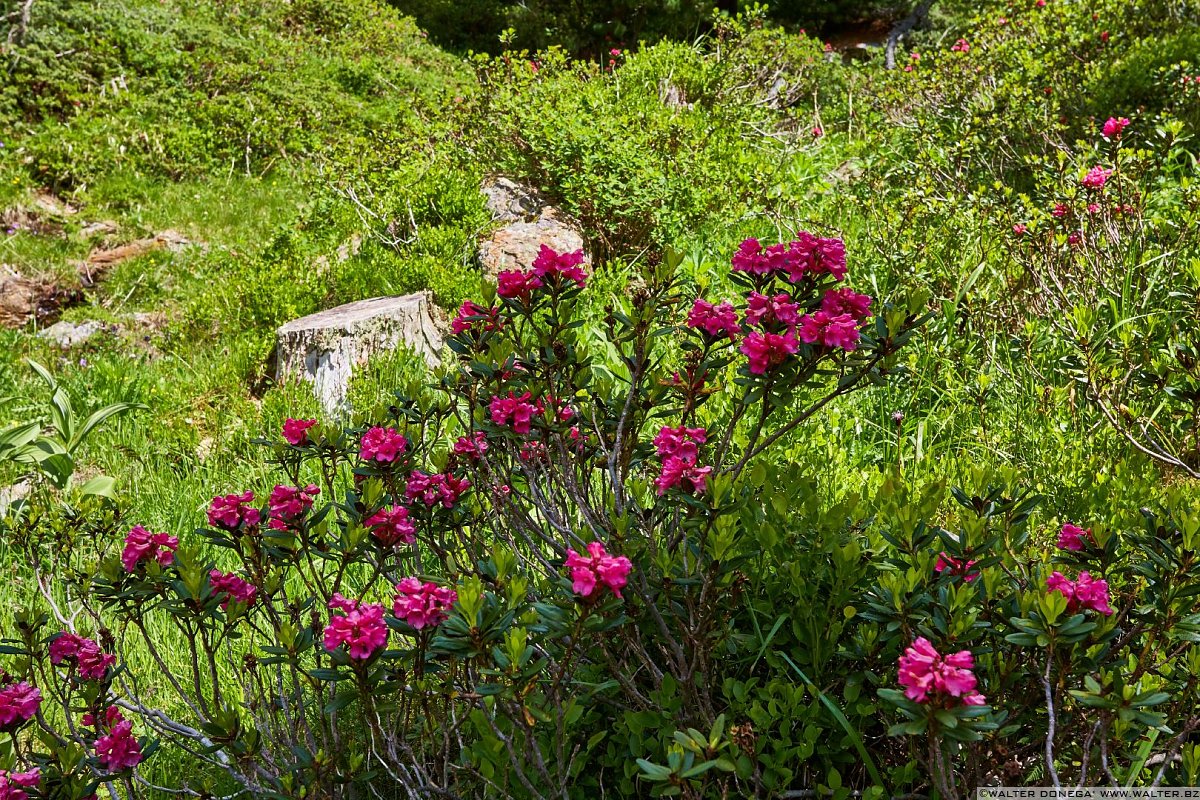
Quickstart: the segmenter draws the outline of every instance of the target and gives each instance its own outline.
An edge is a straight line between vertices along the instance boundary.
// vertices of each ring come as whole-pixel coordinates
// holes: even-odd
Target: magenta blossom
[[[1013,224],[1012,230],[1015,236],[1022,236],[1026,233],[1028,229],[1026,225],[1021,223]]]
[[[869,296],[857,293],[847,287],[838,289],[826,291],[822,299],[821,310],[832,317],[849,314],[861,325],[872,316],[871,307],[873,299]]]
[[[27,722],[36,714],[40,707],[42,698],[40,690],[23,681],[8,684],[0,688],[0,733],[11,733]]]
[[[423,582],[415,577],[408,577],[401,580],[395,587],[396,592],[393,609],[394,615],[416,630],[438,625],[448,618],[448,610],[457,600],[457,594],[454,590],[438,586],[430,582]]]
[[[57,666],[64,662],[77,667],[79,677],[84,680],[95,681],[104,680],[108,671],[115,663],[116,659],[114,655],[104,653],[95,641],[69,632],[62,632],[50,642],[49,653],[51,664]]]
[[[951,48],[952,52],[968,53],[970,51],[971,47],[967,39],[959,38]]]
[[[777,367],[798,350],[799,344],[793,331],[780,334],[765,332],[756,332],[748,334],[744,339],[739,351],[748,357],[750,373],[760,375]]]
[[[480,431],[476,431],[471,437],[462,436],[457,439],[453,446],[453,452],[457,454],[465,456],[473,460],[477,460],[483,456],[488,450],[488,443],[484,433]]]
[[[1061,549],[1073,551],[1080,551],[1086,548],[1085,540],[1090,541],[1095,541],[1090,529],[1084,529],[1070,523],[1065,523],[1062,527],[1060,531],[1056,546]]]
[[[945,704],[955,698],[964,705],[985,705],[986,699],[976,690],[977,680],[973,672],[973,655],[966,649],[943,658],[926,638],[920,636],[909,646],[899,660],[899,683],[905,687],[905,696],[911,700],[922,703],[934,701]]]
[[[620,590],[627,584],[627,578],[632,566],[630,560],[623,556],[612,556],[608,554],[603,543],[596,541],[587,544],[587,557],[569,548],[565,565],[571,573],[573,591],[583,597],[589,597],[599,583],[607,586],[615,595],[620,596]]]
[[[452,508],[461,496],[470,486],[470,481],[465,478],[458,478],[450,473],[430,475],[415,469],[409,477],[406,487],[406,497],[409,503],[419,501],[429,507],[439,504],[445,508]]]
[[[584,255],[582,249],[567,253],[559,253],[542,243],[537,256],[531,264],[533,274],[544,281],[554,282],[559,281],[570,281],[575,283],[580,289],[586,285],[586,274],[580,267],[584,261]]]
[[[388,631],[384,618],[384,610],[382,604],[367,604],[345,598],[339,594],[335,594],[328,604],[330,609],[339,610],[341,614],[332,615],[329,623],[324,630],[323,643],[327,650],[332,651],[344,645],[351,659],[364,661],[386,646]]]
[[[532,395],[528,392],[518,396],[510,390],[508,397],[494,397],[490,403],[490,413],[493,423],[499,425],[510,425],[516,433],[523,434],[529,433],[533,416],[541,411],[539,407],[530,402]]]
[[[1107,616],[1112,615],[1114,611],[1109,604],[1108,586],[1106,580],[1092,578],[1088,571],[1081,571],[1075,582],[1067,579],[1056,570],[1047,580],[1048,591],[1061,593],[1068,600],[1067,611],[1073,613],[1082,609],[1090,609]]]
[[[268,505],[271,520],[269,526],[275,530],[287,530],[290,524],[296,522],[306,514],[313,506],[313,498],[320,493],[320,489],[314,484],[310,484],[305,487],[293,487],[278,485],[274,487],[269,498]]]
[[[369,529],[372,536],[382,545],[386,547],[394,547],[401,543],[410,544],[415,541],[415,526],[409,518],[409,509],[403,506],[389,506],[378,511],[365,521],[365,526]]]
[[[747,324],[757,326],[765,326],[775,325],[791,328],[799,324],[799,307],[787,293],[779,293],[773,296],[769,296],[756,292],[751,292],[748,297],[745,318]]]
[[[1069,212],[1069,208],[1066,204],[1060,203],[1056,203],[1050,213],[1056,218],[1063,218],[1067,216]]]
[[[378,463],[390,463],[396,461],[400,455],[406,451],[408,446],[408,440],[394,428],[375,426],[366,431],[363,435],[360,442],[360,458],[365,461],[374,461]]]
[[[1098,190],[1102,189],[1112,174],[1113,170],[1100,167],[1094,165],[1080,181],[1081,185],[1089,189]]]
[[[942,551],[938,556],[935,566],[935,571],[939,573],[949,571],[951,575],[961,578],[968,583],[977,579],[980,575],[979,571],[972,569],[978,561],[965,559],[958,559]]]
[[[701,330],[710,336],[720,338],[727,337],[732,338],[741,331],[737,321],[737,314],[731,303],[725,302],[715,305],[707,301],[697,298],[694,303],[686,322],[687,326]]]
[[[241,494],[230,494],[223,496],[217,496],[212,499],[207,514],[208,524],[231,531],[235,531],[243,525],[250,526],[258,525],[261,520],[261,514],[259,510],[251,505],[256,497],[252,491],[247,491]]]
[[[514,271],[500,271],[498,278],[497,294],[503,298],[527,300],[533,291],[544,286],[542,281],[534,272]]]
[[[137,766],[143,758],[140,744],[132,733],[132,723],[124,718],[116,707],[108,707],[105,712],[102,727],[106,732],[95,741],[96,755],[101,767],[111,773],[120,772]],[[90,714],[84,717],[84,725],[97,725],[97,720]]]
[[[653,441],[657,453],[662,459],[663,466],[660,475],[654,482],[659,495],[665,494],[668,490],[676,488],[692,493],[706,489],[707,479],[712,470],[712,466],[701,466],[697,464],[700,445],[705,443],[707,434],[704,428],[688,428],[684,426],[672,427],[663,427]]]
[[[27,772],[11,772],[4,770],[0,770],[0,800],[27,800],[28,796],[24,790],[39,787],[41,778],[40,770],[35,768]]]
[[[451,330],[455,334],[478,330],[491,331],[498,329],[501,325],[499,318],[499,311],[496,307],[486,308],[468,300],[462,303],[458,310],[457,315],[451,323]]]
[[[214,569],[209,572],[210,585],[214,595],[224,595],[221,605],[222,610],[227,610],[230,602],[237,602],[249,606],[254,603],[257,595],[257,589],[251,584],[235,574]]]
[[[852,351],[856,348],[861,335],[859,321],[849,314],[833,315],[823,310],[804,316],[797,331],[799,338],[809,344],[816,344],[826,347]]]
[[[179,543],[178,538],[164,533],[152,533],[140,525],[133,527],[127,535],[121,557],[122,564],[126,571],[133,572],[139,564],[149,561],[156,561],[160,566],[167,567],[173,563],[175,551]]]
[[[1104,137],[1110,138],[1120,137],[1127,126],[1131,124],[1130,118],[1125,117],[1117,118],[1109,117],[1103,126],[1102,132]]]
[[[294,446],[300,446],[308,442],[308,431],[318,423],[315,419],[298,419],[288,418],[284,423],[282,429],[283,438],[290,444]]]

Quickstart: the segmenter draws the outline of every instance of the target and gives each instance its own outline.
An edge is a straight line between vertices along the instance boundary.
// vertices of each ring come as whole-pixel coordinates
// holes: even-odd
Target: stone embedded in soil
[[[97,334],[105,330],[107,326],[102,322],[94,320],[89,320],[77,323],[62,321],[57,322],[39,333],[40,337],[53,341],[53,343],[62,348],[70,348],[84,343]]]
[[[79,302],[82,296],[80,291],[76,288],[62,286],[51,280],[42,278],[29,278],[16,274],[7,274],[0,266],[0,327],[14,329],[22,327],[31,321],[46,322],[54,319],[63,307]]]
[[[405,346],[422,356],[432,366],[438,363],[443,343],[443,336],[430,292],[396,297],[380,297],[350,303],[289,322],[277,330],[276,380],[281,383],[291,379],[300,379],[310,383],[317,398],[328,413],[337,414],[349,412],[348,389],[355,368],[365,365],[373,356]]]
[[[488,196],[488,207],[496,221],[508,223],[482,240],[479,245],[479,258],[487,277],[494,280],[500,272],[508,270],[529,270],[543,243],[559,252],[571,252],[585,248],[584,238],[579,228],[565,218],[557,208],[546,204],[536,191],[505,178],[496,178],[484,184],[481,190]]]

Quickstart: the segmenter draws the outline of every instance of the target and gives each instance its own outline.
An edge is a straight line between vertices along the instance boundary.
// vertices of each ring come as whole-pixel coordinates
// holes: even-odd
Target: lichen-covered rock
[[[277,331],[276,381],[301,379],[311,383],[315,394],[325,410],[333,415],[348,412],[348,388],[355,367],[363,365],[374,355],[404,346],[423,356],[431,366],[437,365],[443,342],[443,336],[432,299],[428,292],[397,297],[380,297],[350,303],[289,322]]]
[[[497,177],[485,181],[481,190],[487,198],[486,205],[494,220],[506,222],[530,221],[536,219],[548,205],[536,190],[503,177]]]
[[[503,270],[529,270],[540,249],[543,244],[559,252],[571,252],[585,248],[581,232],[570,224],[560,219],[555,209],[548,208],[533,222],[514,222],[496,231],[480,244],[480,258],[486,276],[493,279]]]

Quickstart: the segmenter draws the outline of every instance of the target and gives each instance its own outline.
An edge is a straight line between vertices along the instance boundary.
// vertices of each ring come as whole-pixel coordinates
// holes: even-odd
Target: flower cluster
[[[97,759],[101,767],[112,774],[136,767],[142,761],[142,752],[140,744],[132,732],[132,723],[124,717],[117,708],[109,706],[100,719],[91,714],[85,714],[82,721],[85,726],[98,727],[105,732],[95,740],[95,748]]]
[[[739,350],[748,357],[748,369],[753,374],[762,375],[782,364],[788,356],[796,353],[799,348],[799,343],[793,330],[789,330],[783,333],[757,332],[749,334],[745,337]]]
[[[541,411],[540,406],[531,402],[531,393],[527,392],[519,396],[510,390],[508,397],[492,397],[489,408],[492,422],[498,425],[510,425],[516,433],[523,434],[529,433],[533,416]]]
[[[1067,611],[1074,612],[1085,609],[1093,610],[1106,616],[1112,615],[1115,611],[1110,607],[1107,581],[1103,579],[1095,579],[1086,571],[1081,571],[1075,581],[1069,580],[1056,570],[1047,580],[1047,589],[1051,592],[1058,592],[1068,599]]]
[[[860,329],[871,316],[871,298],[848,289],[828,290],[823,297],[820,311],[802,317],[798,331],[799,338],[808,344],[819,344],[826,347],[843,349],[849,351],[856,349],[860,336]]]
[[[308,431],[318,423],[315,419],[301,419],[287,418],[282,427],[282,433],[283,437],[290,445],[297,446],[301,446],[308,443]]]
[[[23,790],[38,787],[41,779],[40,770],[35,768],[26,772],[11,772],[4,770],[0,770],[0,800],[27,800],[28,794]]]
[[[208,510],[207,518],[210,525],[234,532],[243,525],[250,526],[257,526],[261,520],[261,514],[258,508],[252,506],[255,496],[252,491],[247,491],[241,494],[231,494],[213,497]]]
[[[429,507],[440,504],[443,508],[452,508],[461,496],[470,486],[470,481],[465,478],[458,478],[451,473],[437,474],[428,474],[415,469],[409,477],[405,491],[409,504],[418,501]]]
[[[161,566],[166,567],[173,563],[175,551],[179,543],[178,538],[164,533],[152,533],[139,525],[133,527],[125,538],[121,559],[122,564],[126,571],[133,572],[142,562],[155,561]]]
[[[253,604],[257,595],[257,589],[251,584],[233,573],[227,573],[214,569],[209,574],[211,588],[216,595],[225,595],[220,605],[223,610],[227,609],[230,602],[238,602],[248,606]]]
[[[295,487],[278,485],[273,488],[268,503],[270,519],[269,527],[275,530],[287,530],[291,524],[303,517],[311,508],[313,504],[313,498],[320,493],[320,489],[312,483],[304,487]]]
[[[1117,118],[1109,117],[1103,126],[1102,131],[1104,137],[1110,138],[1120,137],[1127,126],[1131,124],[1130,118],[1125,117]]]
[[[469,437],[465,436],[459,437],[454,443],[452,448],[454,453],[460,455],[476,460],[482,457],[488,451],[488,445],[486,436],[482,431],[477,431]]]
[[[1114,170],[1097,166],[1093,166],[1080,181],[1081,185],[1089,189],[1098,190],[1102,189],[1112,174]]]
[[[389,506],[378,511],[365,520],[365,526],[369,529],[372,536],[384,547],[394,547],[401,543],[410,544],[416,540],[414,523],[409,518],[409,509],[403,506]]]
[[[393,612],[396,617],[417,630],[438,625],[448,617],[447,611],[457,600],[457,593],[452,589],[441,587],[431,582],[423,582],[414,576],[402,579],[395,587],[396,595],[394,599]]]
[[[1070,523],[1065,523],[1061,529],[1056,544],[1058,548],[1071,551],[1081,551],[1087,546],[1087,542],[1094,542],[1094,537],[1090,529],[1084,529]]]
[[[9,683],[0,688],[0,733],[11,733],[24,724],[36,714],[40,707],[42,698],[40,690],[23,681]]]
[[[570,570],[573,591],[583,597],[590,597],[599,583],[607,586],[615,595],[620,596],[620,590],[627,584],[627,578],[632,566],[628,557],[609,555],[603,543],[595,541],[588,544],[586,557],[569,548],[565,566]]]
[[[843,279],[847,270],[844,244],[841,239],[817,237],[802,230],[794,241],[765,247],[754,237],[743,241],[734,255],[731,262],[733,271],[765,276],[779,273],[794,284],[807,277],[833,276],[838,281]]]
[[[717,305],[698,298],[694,303],[686,322],[689,327],[701,330],[710,336],[718,338],[728,337],[732,338],[741,330],[738,324],[736,311],[731,303],[723,302]]]
[[[486,308],[467,299],[459,308],[456,316],[451,323],[451,330],[455,334],[478,331],[488,332],[498,329],[501,324],[499,318],[499,309],[495,307]]]
[[[973,672],[973,657],[970,651],[964,650],[942,657],[927,639],[919,637],[909,646],[899,660],[899,682],[905,689],[905,696],[914,701],[922,703],[930,702],[931,698],[944,703],[953,698],[965,705],[985,705],[986,698],[976,690],[977,680]]]
[[[967,39],[959,38],[950,49],[953,52],[969,53],[971,47]]]
[[[360,458],[365,461],[372,461],[382,464],[394,462],[407,449],[408,443],[407,439],[395,429],[375,426],[365,432],[360,441]]]
[[[370,604],[348,599],[336,593],[329,602],[328,607],[342,613],[332,615],[329,624],[324,628],[323,645],[331,652],[344,645],[351,659],[367,660],[386,645],[388,630],[384,618],[384,610],[382,604]]]
[[[585,286],[587,276],[581,268],[584,258],[582,249],[567,253],[559,253],[543,244],[529,271],[509,270],[500,272],[497,281],[497,293],[501,298],[528,300],[534,291],[543,287],[548,282],[554,287],[570,282],[581,288]]]
[[[948,572],[953,576],[960,578],[969,583],[977,579],[980,575],[980,571],[972,569],[977,562],[969,559],[959,559],[944,552],[940,552],[935,565],[935,571],[939,573]]]
[[[653,441],[657,452],[662,460],[662,471],[655,483],[659,496],[671,489],[680,488],[688,492],[704,491],[707,479],[712,470],[711,466],[697,466],[699,445],[704,444],[708,435],[704,428],[689,428],[681,425],[677,427],[663,427]]]
[[[793,302],[791,296],[786,293],[779,293],[770,297],[756,291],[748,295],[745,319],[747,325],[765,327],[773,326],[787,328],[793,328],[800,324],[799,306]]]
[[[57,666],[65,662],[76,667],[79,677],[84,680],[95,681],[103,680],[116,660],[114,655],[104,653],[98,643],[93,640],[68,632],[63,632],[52,640],[49,647],[49,656],[51,664]]]

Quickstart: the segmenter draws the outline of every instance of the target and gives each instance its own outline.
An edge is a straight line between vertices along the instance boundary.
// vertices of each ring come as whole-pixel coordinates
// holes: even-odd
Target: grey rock
[[[15,503],[28,497],[33,486],[27,481],[23,480],[7,486],[0,487],[0,517],[4,517],[10,507]]]
[[[76,323],[60,321],[39,332],[41,338],[47,339],[64,349],[82,344],[106,329],[105,323],[93,320]]]
[[[443,336],[430,292],[424,292],[405,296],[372,298],[343,305],[289,322],[277,330],[276,380],[280,382],[297,379],[310,383],[323,408],[330,414],[349,413],[348,387],[355,368],[366,364],[372,356],[404,346],[423,356],[431,367],[438,363],[443,344]]]
[[[532,221],[538,217],[548,205],[535,189],[515,182],[505,177],[495,177],[484,182],[481,190],[487,198],[486,205],[494,220],[508,222]]]

